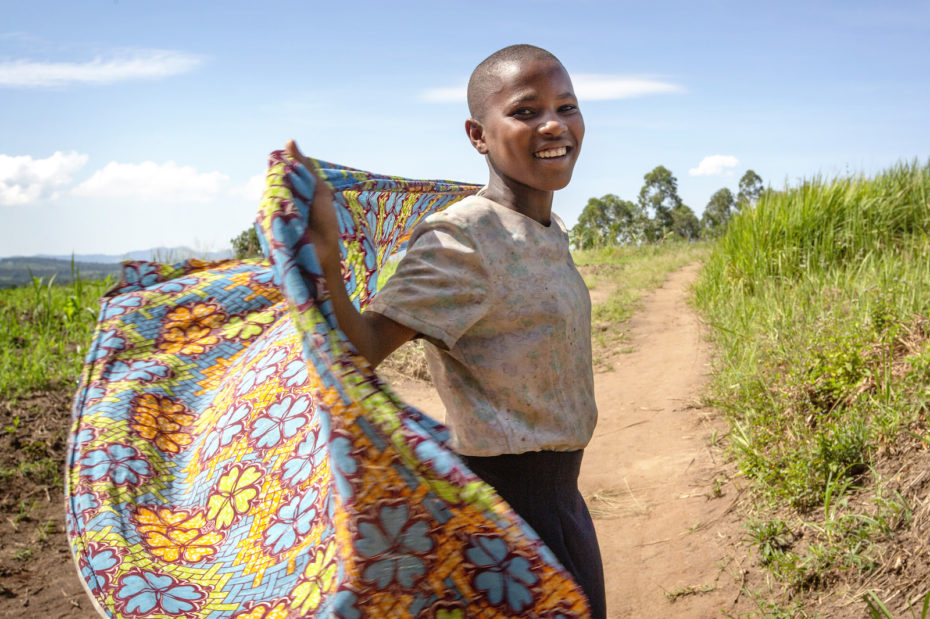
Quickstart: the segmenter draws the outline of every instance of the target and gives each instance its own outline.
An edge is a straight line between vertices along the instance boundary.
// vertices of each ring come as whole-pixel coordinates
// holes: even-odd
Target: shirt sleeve
[[[414,330],[447,349],[451,349],[462,335],[488,312],[488,274],[475,243],[463,229],[449,223],[425,224],[415,232],[395,273],[375,296],[368,308]]]

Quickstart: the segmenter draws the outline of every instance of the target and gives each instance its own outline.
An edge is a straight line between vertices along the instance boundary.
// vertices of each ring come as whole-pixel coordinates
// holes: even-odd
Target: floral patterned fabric
[[[315,178],[278,151],[272,155],[257,226],[268,261],[186,262],[178,265],[127,262],[120,285],[102,300],[99,322],[76,399],[68,465],[68,529],[76,563],[91,598],[102,614],[115,617],[443,617],[583,617],[589,614],[583,594],[547,548],[491,488],[469,471],[448,447],[446,428],[397,399],[337,328],[313,251],[305,233]],[[374,292],[378,271],[392,253],[402,248],[417,221],[478,190],[478,186],[381,176],[313,160],[318,175],[334,188],[342,235],[346,286],[361,309]]]

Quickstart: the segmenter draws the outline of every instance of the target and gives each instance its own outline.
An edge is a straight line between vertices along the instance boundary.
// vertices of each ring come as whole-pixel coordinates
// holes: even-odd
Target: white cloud
[[[49,157],[42,159],[34,159],[30,156],[12,156],[0,154],[0,205],[14,206],[31,204],[44,199],[54,199],[58,197],[57,189],[71,182],[71,175],[87,162],[87,155],[74,152],[65,153],[56,152]]]
[[[725,173],[732,174],[732,170],[728,168],[734,168],[739,164],[739,160],[735,156],[727,155],[711,155],[703,158],[698,167],[689,170],[689,175],[694,176],[708,176],[721,175]]]
[[[604,75],[598,74],[576,74],[571,77],[576,94],[581,101],[625,99],[660,94],[675,94],[685,92],[685,88],[677,84],[645,77]],[[421,100],[432,103],[447,103],[456,102],[461,103],[466,100],[467,86],[456,87],[434,88],[423,91],[420,96]]]
[[[465,103],[467,95],[467,86],[459,87],[431,88],[421,92],[420,99],[426,102],[433,103]]]
[[[229,195],[244,199],[248,201],[253,202],[257,205],[261,199],[266,185],[266,174],[258,174],[249,178],[244,184],[232,187],[229,191]]]
[[[125,80],[162,78],[190,71],[201,63],[201,57],[174,51],[158,50],[136,50],[105,59],[99,57],[87,62],[47,62],[24,60],[14,60],[0,61],[0,87],[29,88],[62,86],[73,83],[104,84]]]
[[[658,94],[674,94],[686,92],[682,86],[668,82],[642,77],[629,77],[589,74],[579,74],[571,77],[576,94],[581,101],[590,100],[607,100],[626,99]]]
[[[219,172],[198,172],[194,167],[180,166],[171,161],[161,164],[149,161],[138,164],[111,162],[73,189],[72,193],[77,196],[96,198],[115,198],[136,201],[171,203],[209,202],[214,199],[229,181],[229,177]]]

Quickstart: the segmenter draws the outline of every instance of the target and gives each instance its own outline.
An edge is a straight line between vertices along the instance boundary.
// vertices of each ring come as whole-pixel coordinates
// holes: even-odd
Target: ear
[[[488,148],[484,136],[484,128],[480,121],[473,118],[471,118],[465,121],[465,129],[469,139],[474,148],[481,154],[484,155],[488,153]]]

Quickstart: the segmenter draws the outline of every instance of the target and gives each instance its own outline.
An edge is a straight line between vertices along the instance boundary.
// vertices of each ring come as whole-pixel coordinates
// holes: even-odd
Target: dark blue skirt
[[[485,457],[461,456],[468,467],[497,491],[510,505],[536,532],[580,585],[587,596],[595,619],[606,619],[606,602],[602,562],[594,526],[586,505],[578,489],[577,482],[584,450],[569,452],[541,451]]]

